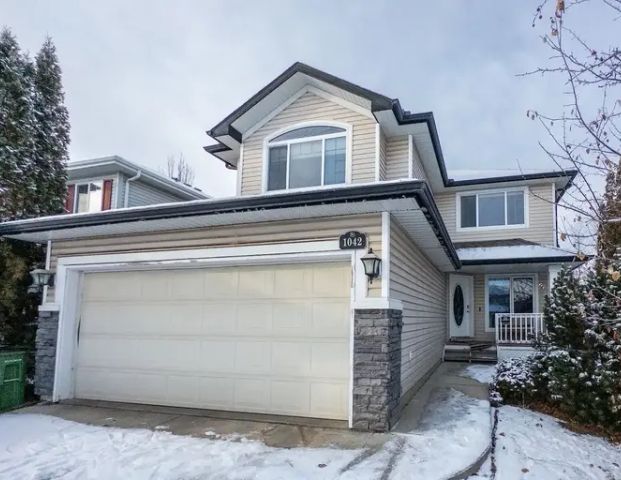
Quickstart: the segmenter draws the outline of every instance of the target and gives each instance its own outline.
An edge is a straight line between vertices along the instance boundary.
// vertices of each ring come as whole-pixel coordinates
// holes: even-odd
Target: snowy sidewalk
[[[355,480],[424,478],[429,480],[447,478],[469,466],[489,445],[491,424],[488,403],[454,391],[447,391],[434,400],[434,409],[422,419],[415,433],[391,435],[389,441],[377,449],[305,448],[276,448],[238,436],[215,437],[212,432],[204,432],[204,438],[174,435],[160,429],[153,430],[90,426],[46,415],[21,413],[0,415],[0,478],[39,479],[104,479],[121,478],[129,480],[158,479],[174,480],[189,479],[345,479]]]

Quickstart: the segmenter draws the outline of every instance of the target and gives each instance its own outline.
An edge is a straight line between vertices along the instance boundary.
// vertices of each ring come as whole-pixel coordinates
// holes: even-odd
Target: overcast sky
[[[299,60],[400,101],[405,110],[434,112],[448,169],[511,169],[552,167],[536,143],[545,136],[538,125],[525,117],[528,108],[557,112],[563,101],[558,79],[516,76],[546,62],[549,53],[530,22],[538,1],[322,1],[168,1],[142,0],[70,1],[0,0],[0,23],[12,29],[22,47],[34,55],[47,34],[51,36],[58,48],[72,128],[71,160],[116,154],[155,169],[164,168],[168,155],[182,153],[196,170],[196,185],[215,196],[234,195],[235,173],[225,169],[220,161],[204,152],[202,146],[211,142],[205,132],[294,62]]]

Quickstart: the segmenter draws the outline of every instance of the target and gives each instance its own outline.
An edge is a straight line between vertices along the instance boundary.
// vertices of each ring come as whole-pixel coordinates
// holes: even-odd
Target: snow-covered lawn
[[[381,478],[400,479],[420,478],[431,479],[446,478],[468,466],[485,450],[489,442],[491,423],[488,403],[455,392],[445,392],[437,400],[432,411],[426,414],[419,430],[412,434],[396,435],[377,452],[357,450],[295,448],[291,449],[270,448],[259,442],[177,436],[161,431],[89,426],[49,416],[33,414],[0,414],[0,479],[117,479],[131,480],[154,479],[188,480],[193,479],[323,479],[366,480]]]
[[[491,383],[495,374],[496,370],[496,364],[473,364],[468,366],[464,370],[464,375],[474,379],[482,383]]]
[[[565,428],[553,417],[517,407],[506,406],[499,408],[499,422],[497,427],[495,460],[497,468],[496,480],[554,480],[558,479],[569,480],[606,480],[621,479],[621,446],[612,444],[605,440],[597,437],[575,433]],[[488,463],[479,477],[490,478]]]

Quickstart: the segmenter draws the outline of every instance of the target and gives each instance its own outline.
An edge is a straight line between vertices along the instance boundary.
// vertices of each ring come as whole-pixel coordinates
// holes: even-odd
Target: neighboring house
[[[556,205],[577,172],[567,171],[457,180],[448,179],[433,114],[406,112],[397,101],[297,62],[208,132],[217,143],[204,148],[238,173],[237,194],[230,198],[5,223],[0,226],[0,235],[48,245],[48,265],[56,274],[55,287],[46,290],[37,337],[37,392],[52,400],[81,398],[339,420],[356,429],[387,430],[396,422],[403,407],[443,359],[444,351],[525,341],[529,330],[539,328],[543,298],[560,266],[575,261],[574,254],[557,248]],[[381,262],[380,276],[369,282],[361,261],[368,249],[340,249],[339,237],[349,231],[360,231]],[[502,338],[496,313],[502,316]]]
[[[65,212],[70,213],[91,213],[120,208],[210,198],[196,188],[177,182],[118,156],[107,157],[69,162],[67,166],[67,196],[65,200]]]

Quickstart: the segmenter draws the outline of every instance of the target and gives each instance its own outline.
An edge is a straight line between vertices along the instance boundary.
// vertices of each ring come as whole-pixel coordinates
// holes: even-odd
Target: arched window
[[[271,191],[346,183],[346,141],[347,133],[345,128],[327,125],[316,125],[297,128],[285,132],[268,141],[267,178],[267,190]]]

